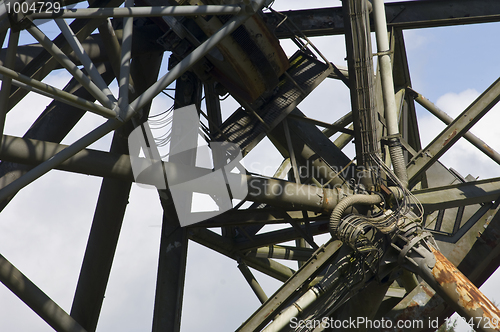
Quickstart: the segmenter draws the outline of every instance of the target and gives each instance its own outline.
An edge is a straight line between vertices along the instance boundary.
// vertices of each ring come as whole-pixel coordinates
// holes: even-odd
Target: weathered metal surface
[[[436,264],[432,270],[432,274],[437,282],[445,293],[458,305],[459,313],[474,321],[473,328],[482,331],[496,331],[500,330],[500,312],[496,306],[465,276],[437,250],[432,248],[434,254],[436,258]]]
[[[500,215],[497,213],[499,208],[496,204],[495,206],[489,208],[487,213],[482,216],[479,220],[475,222],[474,226],[461,236],[457,244],[445,249],[447,259],[463,273],[467,276],[468,279],[478,286],[482,285],[486,280],[496,269],[500,261]],[[419,286],[405,296],[406,297],[390,311],[386,316],[394,320],[407,320],[422,319],[428,316],[430,320],[438,319],[440,325],[443,323],[445,318],[450,316],[455,311],[451,309],[450,304],[445,302],[441,296],[437,295],[433,289],[423,280]],[[435,331],[428,326],[423,329],[415,329],[411,331]],[[445,243],[437,241],[441,248]]]

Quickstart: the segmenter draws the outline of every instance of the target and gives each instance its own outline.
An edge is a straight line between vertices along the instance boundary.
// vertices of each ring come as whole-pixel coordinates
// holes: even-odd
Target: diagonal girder
[[[409,163],[407,171],[411,189],[418,181],[421,175],[450,148],[475,124],[492,108],[497,104],[500,99],[500,79],[498,79],[469,106],[426,147],[419,152]]]

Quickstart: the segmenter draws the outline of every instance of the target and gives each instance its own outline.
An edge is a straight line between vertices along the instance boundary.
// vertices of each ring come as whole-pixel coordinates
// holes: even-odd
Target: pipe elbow
[[[372,205],[376,204],[381,203],[383,199],[380,195],[374,194],[370,195],[356,194],[345,198],[339,202],[332,212],[330,217],[329,228],[332,237],[336,236],[341,220],[342,216],[347,208],[356,204],[368,205]]]

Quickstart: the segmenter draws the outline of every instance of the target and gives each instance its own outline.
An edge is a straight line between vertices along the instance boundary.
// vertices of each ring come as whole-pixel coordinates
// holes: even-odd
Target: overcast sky
[[[69,312],[71,305],[99,190],[101,179],[58,171],[52,171],[23,189],[0,215],[0,252],[64,309]],[[500,35],[500,23],[405,31],[405,35],[413,87],[453,117],[457,116],[485,89],[500,76],[499,44],[491,42],[491,37]],[[156,191],[133,185],[131,194],[97,331],[148,331],[151,326],[162,212]],[[235,262],[190,241],[181,331],[233,331],[260,305],[239,271]],[[349,93],[341,82],[327,79],[298,107],[308,116],[332,123],[350,110]],[[4,287],[0,285],[0,321],[4,331],[52,331],[49,326]],[[499,176],[499,167],[465,141],[461,141],[440,159],[446,166],[455,168],[464,176],[470,174],[481,179]],[[50,100],[43,97],[29,95],[7,117],[5,134],[22,136]],[[500,151],[500,135],[496,127],[500,119],[500,110],[497,106],[471,130],[496,150]],[[346,67],[344,36],[333,36],[312,39],[321,51],[335,64]],[[276,169],[282,161],[276,149],[265,139],[245,160],[246,166],[257,161],[263,169]],[[446,126],[425,111],[418,107],[418,116],[423,146]],[[339,1],[320,1],[276,0],[274,8],[279,10],[341,5]],[[69,144],[104,121],[97,116],[88,113],[63,142]],[[281,283],[259,273],[254,273],[268,295],[272,294]],[[71,76],[62,71],[49,76],[45,82],[62,88]],[[154,102],[152,114],[159,113],[171,105],[167,97],[161,97]],[[500,295],[490,281],[482,288],[486,295],[499,303]],[[110,134],[91,147],[103,150],[109,149],[110,139]],[[225,115],[234,111],[234,103],[228,101],[223,104]],[[289,43],[282,43],[290,56],[294,51]],[[351,143],[346,152],[352,157],[353,149]],[[54,29],[49,25],[43,25],[42,29]],[[328,237],[322,236],[317,242],[325,241]]]

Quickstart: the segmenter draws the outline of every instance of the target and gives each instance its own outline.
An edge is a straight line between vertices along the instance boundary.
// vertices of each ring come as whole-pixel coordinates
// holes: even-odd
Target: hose
[[[332,212],[330,217],[329,228],[330,232],[333,237],[336,237],[338,232],[338,228],[341,222],[342,215],[343,215],[346,209],[355,204],[370,205],[377,204],[382,202],[382,197],[378,195],[370,195],[356,194],[345,198],[339,202]]]
[[[404,188],[408,188],[408,177],[406,169],[406,163],[404,158],[402,148],[399,140],[389,146],[389,152],[392,162],[394,168],[394,172],[398,178],[401,182]]]

